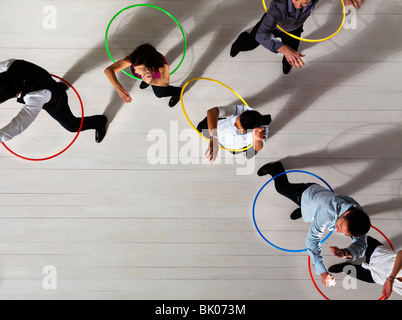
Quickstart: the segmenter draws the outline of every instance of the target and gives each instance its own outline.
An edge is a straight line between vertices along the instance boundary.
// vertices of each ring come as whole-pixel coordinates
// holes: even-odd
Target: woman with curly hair
[[[168,97],[170,96],[169,107],[174,107],[179,102],[180,98],[181,88],[172,86],[168,83],[170,83],[169,65],[164,56],[160,53],[150,44],[143,44],[135,49],[133,52],[123,59],[116,62],[105,69],[105,74],[124,102],[128,103],[132,101],[132,97],[130,95],[119,82],[116,76],[116,73],[126,68],[130,67],[133,74],[138,78],[142,79],[140,86],[141,89],[146,89],[150,84],[157,98]]]

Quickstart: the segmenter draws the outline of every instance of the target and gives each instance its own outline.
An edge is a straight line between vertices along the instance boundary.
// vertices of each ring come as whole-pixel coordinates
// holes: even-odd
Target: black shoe
[[[339,273],[343,272],[344,267],[348,265],[353,265],[350,263],[342,263],[334,265],[333,265],[327,269],[331,273]]]
[[[278,162],[271,162],[267,164],[266,164],[259,169],[257,173],[259,176],[263,176],[269,174],[273,177],[280,173],[284,172],[285,171],[283,166],[281,162],[277,161]]]
[[[240,51],[236,45],[235,44],[234,42],[231,47],[230,54],[231,57],[233,57],[237,56]]]
[[[282,61],[282,66],[283,74],[289,74],[290,70],[291,72],[292,67],[288,62],[285,57],[284,57]]]
[[[296,220],[302,217],[301,208],[299,208],[295,209],[291,214],[290,217],[292,220]]]
[[[171,97],[171,99],[169,101],[169,107],[173,107],[180,101],[180,97]]]
[[[98,143],[102,142],[106,134],[107,130],[107,119],[105,116],[105,124],[101,127],[97,128],[95,132],[95,139],[96,143]]]
[[[143,81],[142,81],[139,87],[141,88],[139,89],[145,89],[150,86],[149,85],[149,84]]]

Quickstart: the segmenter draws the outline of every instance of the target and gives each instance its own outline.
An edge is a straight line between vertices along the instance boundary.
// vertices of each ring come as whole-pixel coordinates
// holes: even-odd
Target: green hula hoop
[[[109,30],[112,23],[118,15],[119,15],[123,12],[131,8],[138,7],[151,7],[159,10],[163,12],[173,19],[174,21],[180,29],[183,36],[184,44],[184,50],[182,58],[179,64],[178,65],[170,74],[171,75],[180,67],[184,60],[186,54],[187,48],[187,43],[184,31],[182,27],[175,17],[167,11],[157,6],[149,4],[135,4],[137,5],[132,5],[125,8],[116,13],[110,21],[106,29],[105,36],[105,44],[106,50],[109,56],[113,63],[115,63],[116,62],[113,57],[109,49],[108,43],[107,40]],[[133,78],[139,80],[143,80],[134,76],[130,74],[124,70],[122,70],[123,73]]]

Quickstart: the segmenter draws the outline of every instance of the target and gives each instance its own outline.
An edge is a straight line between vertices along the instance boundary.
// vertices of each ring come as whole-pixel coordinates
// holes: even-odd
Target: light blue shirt
[[[320,242],[322,238],[323,234],[326,229],[330,231],[334,230],[338,218],[351,207],[355,206],[362,211],[361,207],[352,197],[338,195],[323,187],[316,183],[305,190],[302,195],[301,204],[302,217],[305,222],[312,222],[306,240],[306,247],[309,254],[315,267],[317,274],[321,274],[327,272],[321,252],[321,246]],[[365,253],[367,246],[366,240],[367,235],[360,237],[352,237],[352,244],[347,248],[353,256],[353,260],[361,258]]]

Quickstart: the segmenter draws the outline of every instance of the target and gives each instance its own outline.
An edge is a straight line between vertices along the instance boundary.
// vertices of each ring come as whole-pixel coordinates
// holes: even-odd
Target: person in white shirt
[[[368,236],[367,239],[367,247],[365,255],[366,258],[364,263],[354,265],[349,262],[334,265],[328,268],[330,272],[335,273],[346,272],[351,271],[350,268],[345,269],[346,266],[353,266],[356,272],[349,272],[351,276],[356,276],[356,278],[362,281],[370,283],[376,283],[383,286],[382,296],[384,300],[388,299],[393,291],[397,292],[398,294],[402,295],[402,250],[395,252],[391,249],[372,237]],[[335,254],[341,258],[353,259],[353,255],[346,249],[340,249],[336,247],[330,248],[334,254],[337,252],[341,252],[344,254]]]
[[[224,107],[215,107],[208,110],[206,118],[197,125],[197,130],[210,139],[209,147],[206,153],[207,158],[211,161],[216,159],[220,145],[228,149],[234,150],[239,150],[246,148],[252,144],[252,147],[246,150],[248,159],[253,156],[264,147],[265,143],[268,138],[268,126],[271,121],[271,115],[263,115],[249,107],[244,105],[233,105]],[[237,153],[236,151],[232,153]]]
[[[17,98],[17,102],[24,104],[20,112],[7,125],[0,129],[0,142],[5,142],[20,134],[30,126],[40,113],[43,108],[46,111],[67,130],[71,132],[78,132],[81,122],[81,118],[75,117],[70,110],[68,103],[68,98],[66,92],[67,86],[63,83],[57,83],[46,70],[32,63],[22,60],[10,59],[0,63],[0,104],[12,98]],[[95,139],[98,143],[102,141],[106,133],[107,118],[103,115],[84,117],[84,119],[81,131],[92,129],[96,130]]]

